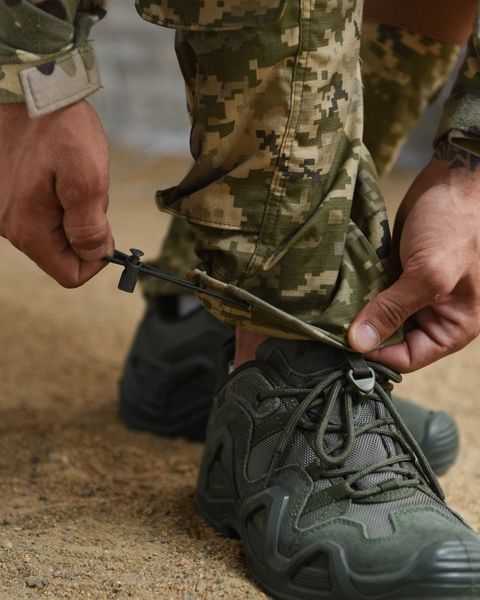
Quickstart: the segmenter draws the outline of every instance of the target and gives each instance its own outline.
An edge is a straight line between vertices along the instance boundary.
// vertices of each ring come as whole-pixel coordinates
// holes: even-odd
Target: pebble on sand
[[[41,577],[37,576],[30,576],[25,579],[26,586],[32,588],[38,588],[45,587],[49,584],[47,580],[43,580]]]

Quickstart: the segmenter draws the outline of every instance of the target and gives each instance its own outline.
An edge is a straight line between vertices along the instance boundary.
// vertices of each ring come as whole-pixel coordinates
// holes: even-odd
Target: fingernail
[[[355,341],[362,352],[367,352],[373,350],[380,342],[380,336],[377,330],[373,326],[368,323],[363,323],[354,329],[354,337]]]

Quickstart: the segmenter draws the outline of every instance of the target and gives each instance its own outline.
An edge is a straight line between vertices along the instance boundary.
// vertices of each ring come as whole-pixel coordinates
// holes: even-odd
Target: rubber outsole
[[[394,572],[365,575],[352,570],[342,547],[332,541],[321,540],[303,549],[291,558],[283,557],[278,550],[278,531],[289,496],[279,488],[270,488],[247,500],[237,513],[232,502],[223,505],[216,502],[212,504],[199,492],[196,497],[197,510],[204,519],[225,537],[241,538],[244,548],[247,567],[254,581],[275,600],[471,600],[480,597],[480,545],[457,539],[449,540],[426,547],[414,557],[409,565]],[[264,538],[253,535],[248,529],[249,516],[260,507],[268,509],[268,522]],[[240,516],[234,517],[232,510]]]

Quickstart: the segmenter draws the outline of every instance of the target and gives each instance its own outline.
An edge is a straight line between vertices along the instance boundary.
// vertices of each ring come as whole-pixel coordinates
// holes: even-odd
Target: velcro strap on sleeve
[[[25,100],[29,114],[33,119],[69,105],[93,93],[101,87],[100,79],[97,64],[91,42],[85,42],[80,46],[61,56],[40,64],[23,69],[19,74]]]

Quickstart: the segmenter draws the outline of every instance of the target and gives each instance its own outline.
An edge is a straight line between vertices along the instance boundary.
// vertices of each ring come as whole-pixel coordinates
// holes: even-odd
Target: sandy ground
[[[92,598],[179,599],[184,600],[266,598],[247,578],[239,542],[222,539],[196,516],[192,495],[202,446],[179,440],[170,441],[130,431],[121,425],[116,416],[116,388],[125,352],[143,308],[140,293],[132,296],[115,291],[119,268],[111,266],[81,290],[67,291],[59,288],[26,259],[2,240],[0,244],[0,349],[0,600],[42,598]],[[399,391],[433,407],[454,411],[462,430],[463,445],[460,463],[442,480],[452,504],[477,528],[480,524],[480,469],[477,459],[480,413],[478,402],[480,344],[475,343],[461,353],[406,379]],[[119,249],[140,246],[150,255],[155,253],[168,221],[155,210],[151,197],[156,187],[174,184],[185,168],[185,162],[173,159],[145,163],[118,152],[114,155],[111,218]],[[398,199],[407,179],[399,173],[389,180],[388,196]]]

